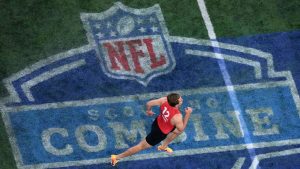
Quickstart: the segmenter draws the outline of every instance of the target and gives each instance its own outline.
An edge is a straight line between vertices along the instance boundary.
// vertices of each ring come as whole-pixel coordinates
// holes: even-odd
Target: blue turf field
[[[300,30],[227,38],[218,38],[214,40],[200,39],[169,35],[163,15],[159,5],[143,10],[128,8],[120,2],[101,14],[81,13],[81,18],[89,44],[62,52],[44,59],[3,80],[10,95],[1,101],[2,116],[8,135],[14,157],[18,168],[112,168],[109,163],[109,155],[119,153],[136,144],[146,136],[155,117],[145,116],[145,104],[148,100],[166,95],[170,92],[178,92],[183,96],[184,102],[182,110],[187,106],[193,107],[194,111],[185,132],[170,146],[176,151],[171,156],[157,151],[155,147],[141,152],[118,163],[115,168],[208,168],[300,168],[299,156],[300,152],[300,100],[299,96],[300,82],[300,64]]]

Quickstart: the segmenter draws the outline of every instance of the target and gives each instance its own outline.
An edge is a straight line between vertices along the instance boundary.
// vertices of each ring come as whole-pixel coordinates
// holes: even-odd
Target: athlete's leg
[[[183,132],[179,132],[176,128],[173,132],[169,133],[165,140],[163,142],[161,146],[162,149],[167,148],[168,144],[169,144]]]
[[[152,147],[150,144],[149,145],[145,139],[143,140],[138,144],[135,146],[130,148],[124,152],[115,156],[117,157],[115,158],[119,159],[129,156],[130,156],[137,153],[138,152],[145,149]]]
[[[119,159],[130,156],[137,153],[142,150],[149,148],[159,143],[166,138],[166,135],[161,132],[157,124],[156,118],[155,120],[152,124],[151,132],[147,135],[147,137],[138,144],[135,146],[130,148],[124,152],[120,154],[116,155],[111,155],[111,163],[114,167],[119,160]]]

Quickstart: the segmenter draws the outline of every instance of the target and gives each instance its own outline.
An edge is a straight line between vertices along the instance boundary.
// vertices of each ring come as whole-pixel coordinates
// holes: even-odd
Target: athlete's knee
[[[181,130],[183,131],[177,129],[177,127],[173,132],[174,134],[179,135],[183,133],[185,131]]]

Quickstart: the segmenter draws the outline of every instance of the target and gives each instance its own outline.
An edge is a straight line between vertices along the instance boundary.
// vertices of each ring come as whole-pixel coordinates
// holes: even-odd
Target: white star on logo
[[[146,32],[146,29],[143,27],[139,28],[138,30],[143,33]]]
[[[104,34],[100,32],[96,34],[99,39],[100,39],[104,37]]]
[[[116,36],[116,32],[112,31],[111,30],[110,35],[111,37],[115,37]]]
[[[152,26],[151,29],[153,32],[157,32],[158,30],[158,28],[154,26]]]
[[[107,22],[107,28],[113,27],[112,26],[111,22]]]
[[[102,28],[101,27],[101,24],[97,23],[99,24],[95,24],[94,27],[98,29]]]
[[[143,19],[139,18],[138,17],[137,22],[138,24],[142,24],[143,23]]]
[[[152,17],[149,18],[150,23],[155,23],[157,21]]]

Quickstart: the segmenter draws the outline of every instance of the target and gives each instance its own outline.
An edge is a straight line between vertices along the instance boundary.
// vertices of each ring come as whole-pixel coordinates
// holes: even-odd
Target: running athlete
[[[167,97],[163,97],[158,99],[151,100],[146,103],[146,111],[147,115],[151,116],[155,114],[152,110],[152,106],[160,106],[160,113],[157,117],[152,124],[151,132],[137,145],[130,148],[124,152],[120,154],[116,155],[111,155],[111,162],[112,166],[115,166],[117,162],[121,159],[132,155],[137,153],[142,150],[149,148],[156,145],[162,141],[164,142],[158,147],[158,151],[164,151],[171,154],[174,151],[167,145],[183,132],[186,127],[192,111],[192,108],[189,107],[185,108],[185,117],[183,118],[181,113],[178,108],[182,105],[183,101],[182,97],[176,93],[170,93]]]

